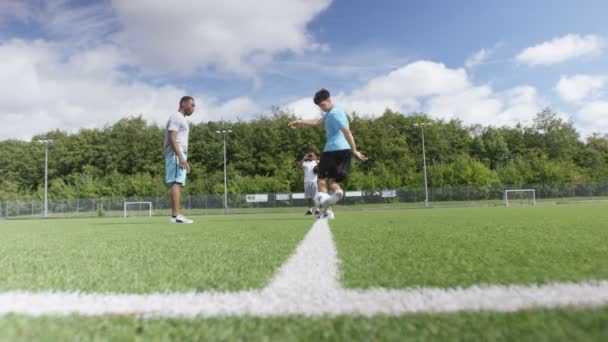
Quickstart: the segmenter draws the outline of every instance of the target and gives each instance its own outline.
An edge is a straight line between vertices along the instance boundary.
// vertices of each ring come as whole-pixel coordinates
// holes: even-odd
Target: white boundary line
[[[77,314],[89,316],[112,315],[134,315],[146,317],[181,318],[205,317],[248,316],[272,317],[290,315],[299,315],[311,317],[348,315],[365,316],[385,315],[390,316],[419,313],[432,313],[477,310],[508,312],[532,308],[551,308],[567,306],[599,306],[608,305],[608,281],[593,281],[581,283],[559,283],[536,286],[478,286],[454,289],[420,288],[397,290],[382,289],[358,290],[341,288],[336,247],[326,220],[317,220],[295,252],[277,272],[269,284],[264,289],[223,293],[219,292],[132,294],[112,294],[16,291],[0,293],[0,315],[15,314],[36,316]]]

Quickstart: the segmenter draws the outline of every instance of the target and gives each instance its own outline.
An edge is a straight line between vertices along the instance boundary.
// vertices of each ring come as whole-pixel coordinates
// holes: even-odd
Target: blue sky
[[[467,124],[512,125],[519,121],[528,122],[537,111],[548,105],[566,120],[572,120],[583,136],[593,132],[608,133],[608,64],[605,57],[608,34],[603,16],[608,12],[607,1],[454,1],[270,0],[256,4],[235,0],[218,2],[189,0],[167,1],[158,0],[46,1],[3,0],[0,4],[0,58],[5,62],[0,69],[0,118],[15,125],[0,129],[0,138],[29,139],[32,135],[56,128],[73,131],[86,127],[102,127],[125,116],[139,114],[160,125],[174,108],[176,98],[185,93],[197,96],[200,108],[194,121],[248,119],[269,111],[272,106],[282,106],[305,118],[319,115],[309,99],[318,88],[327,87],[347,110],[376,116],[388,107],[406,113],[422,110],[439,119],[460,119]]]
[[[544,0],[526,1],[522,0],[510,1],[373,1],[352,1],[335,1],[330,8],[311,23],[311,30],[321,40],[328,43],[333,50],[356,54],[362,50],[375,49],[383,51],[390,57],[385,60],[376,60],[372,57],[360,63],[364,65],[385,65],[384,72],[391,70],[400,61],[424,59],[443,63],[452,68],[463,67],[466,59],[473,53],[483,48],[496,48],[492,57],[473,71],[471,76],[477,81],[483,83],[489,82],[498,88],[506,88],[522,84],[530,84],[538,87],[556,105],[565,106],[551,89],[562,74],[581,73],[605,73],[608,66],[606,59],[598,58],[576,60],[549,67],[531,68],[513,63],[513,59],[523,48],[572,33],[581,35],[594,34],[606,36],[608,30],[605,24],[605,15],[608,11],[608,1],[550,1]],[[347,89],[357,87],[346,78],[335,85]]]

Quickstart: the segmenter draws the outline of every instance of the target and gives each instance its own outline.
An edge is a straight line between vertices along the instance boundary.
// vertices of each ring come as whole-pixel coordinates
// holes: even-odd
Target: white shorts
[[[305,198],[308,199],[313,199],[318,190],[317,183],[318,182],[307,182],[304,184],[305,194]]]

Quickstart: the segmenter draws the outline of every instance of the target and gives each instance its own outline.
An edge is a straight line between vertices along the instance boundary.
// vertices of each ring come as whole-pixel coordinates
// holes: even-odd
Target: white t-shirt
[[[164,151],[165,155],[169,155],[173,153],[173,150],[171,146],[169,135],[169,131],[177,131],[176,140],[179,147],[182,152],[186,153],[188,152],[188,148],[189,126],[184,115],[180,112],[176,112],[170,116],[167,122],[165,130],[165,134]]]
[[[313,172],[314,167],[318,165],[317,161],[304,161],[302,165],[302,166],[304,170],[304,181],[305,183],[312,182],[316,182],[317,180],[317,176],[318,175]]]

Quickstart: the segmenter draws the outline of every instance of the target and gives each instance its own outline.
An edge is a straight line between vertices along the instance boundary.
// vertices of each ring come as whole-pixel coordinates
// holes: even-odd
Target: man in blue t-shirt
[[[351,155],[360,160],[365,160],[366,158],[362,153],[357,150],[354,138],[350,130],[348,118],[344,110],[338,107],[334,106],[331,100],[329,90],[322,89],[314,95],[314,102],[324,113],[320,120],[297,120],[289,123],[289,127],[294,128],[302,126],[325,126],[327,138],[326,144],[321,157],[318,169],[318,191],[315,201],[324,209],[324,213],[319,215],[333,220],[334,216],[331,206],[339,201],[344,195],[339,183],[346,179],[349,175],[350,171]],[[328,185],[333,193],[330,197],[328,194]]]

